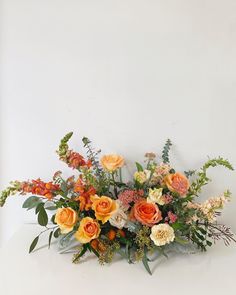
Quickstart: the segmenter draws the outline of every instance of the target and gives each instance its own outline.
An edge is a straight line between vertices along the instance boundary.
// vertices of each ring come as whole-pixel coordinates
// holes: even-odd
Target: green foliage
[[[183,238],[176,235],[175,237],[175,241],[180,244],[183,245],[185,245],[189,243],[189,241],[185,239],[183,239]]]
[[[164,146],[162,153],[162,158],[164,163],[169,163],[169,152],[172,145],[171,141],[169,140],[171,139],[167,139],[167,140]]]
[[[142,261],[145,268],[150,275],[152,275],[152,273],[149,266],[148,262],[147,253],[147,249],[145,248],[143,257]]]
[[[194,174],[195,176],[196,170],[190,170],[188,171],[184,171],[185,176],[188,178],[192,177]]]
[[[45,206],[45,209],[51,211],[55,211],[57,208],[58,207],[53,205],[51,206]]]
[[[126,224],[126,226],[128,230],[129,231],[133,233],[136,233],[140,230],[141,226],[139,223],[133,222],[128,220]]]
[[[100,254],[89,244],[88,245],[88,249],[89,251],[94,253],[96,257],[97,256],[99,259]]]
[[[58,238],[59,237],[61,233],[60,228],[59,228],[53,233],[55,234],[53,234],[55,238]]]
[[[87,150],[87,155],[92,164],[95,171],[95,175],[97,175],[100,179],[103,175],[103,171],[100,166],[99,164],[98,155],[100,154],[101,150],[96,151],[92,146],[92,144],[90,140],[86,137],[83,137],[82,140],[84,144],[84,146]]]
[[[36,196],[30,196],[30,197],[26,199],[22,206],[22,208],[28,209],[28,210],[32,209],[36,207],[40,204],[42,203],[40,198]]]
[[[31,253],[35,248],[39,240],[39,236],[37,236],[32,242],[29,249],[29,253]]]
[[[44,202],[43,204],[42,202],[38,204],[35,209],[35,214],[38,214],[41,209],[41,207],[44,207]]]
[[[84,244],[81,248],[80,246],[79,249],[78,253],[74,254],[72,261],[74,263],[78,263],[81,257],[87,252],[88,248],[88,244]]]
[[[222,166],[230,170],[234,170],[233,166],[229,163],[229,161],[222,158],[223,157],[217,157],[219,158],[210,159],[206,162],[197,174],[197,179],[193,182],[192,183],[189,191],[189,195],[195,195],[197,196],[202,191],[202,187],[208,184],[211,180],[207,175],[207,170],[212,167],[221,166]]]
[[[137,162],[135,163],[138,171],[139,172],[144,170],[141,164]]]
[[[48,248],[50,248],[51,244],[51,242],[53,234],[53,230],[52,230],[49,235]]]
[[[109,194],[109,188],[110,186],[109,181],[106,176],[106,174],[102,168],[101,168],[98,156],[100,154],[101,150],[96,150],[92,147],[92,143],[91,142],[87,137],[83,137],[83,139],[82,140],[87,151],[86,152],[88,159],[91,161],[92,165],[92,170],[90,169],[86,170],[88,171],[83,171],[86,179],[91,185],[95,187],[99,195],[100,194]],[[111,184],[111,180],[110,178],[110,182]],[[93,174],[92,172],[93,169]]]
[[[42,226],[46,226],[48,223],[48,216],[46,212],[46,211],[43,206],[41,206],[38,214],[38,223]]]

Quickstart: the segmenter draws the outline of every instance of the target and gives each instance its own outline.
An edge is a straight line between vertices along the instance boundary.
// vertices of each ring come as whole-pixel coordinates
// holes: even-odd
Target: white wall
[[[91,138],[96,146],[101,147],[104,152],[111,151],[121,153],[128,159],[129,169],[132,170],[131,160],[140,159],[147,150],[160,152],[165,139],[170,137],[175,144],[172,155],[177,166],[186,169],[200,166],[207,155],[212,156],[222,155],[229,158],[236,167],[236,155],[235,151],[236,137],[235,127],[236,89],[236,2],[232,0],[178,0],[123,0],[116,1],[106,0],[40,0],[1,0],[1,100],[0,117],[1,122],[0,181],[1,189],[12,179],[23,180],[40,176],[47,180],[55,170],[66,168],[58,161],[55,152],[60,139],[67,131],[74,130],[76,135],[72,141],[72,146],[80,148],[80,139],[84,134]],[[24,221],[31,221],[33,217],[20,208],[22,202],[21,198],[12,198],[4,209],[0,209],[1,226],[0,231],[1,243],[5,242]],[[230,187],[236,197],[235,173],[227,173],[222,169],[212,173],[215,182],[208,187],[207,196]],[[235,198],[223,218],[236,231],[235,213],[236,203]]]

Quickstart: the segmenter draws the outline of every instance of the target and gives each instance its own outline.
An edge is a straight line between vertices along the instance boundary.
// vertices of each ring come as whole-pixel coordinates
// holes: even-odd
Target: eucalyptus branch
[[[103,171],[100,166],[99,164],[99,160],[97,158],[98,154],[102,151],[101,150],[95,151],[94,150],[91,144],[91,142],[87,137],[83,137],[82,140],[84,144],[84,147],[87,148],[87,153],[88,157],[92,164],[94,168],[96,176],[97,175],[101,180],[103,177]]]
[[[162,153],[162,158],[164,163],[169,163],[169,152],[172,145],[172,141],[171,143],[170,139],[167,139],[167,140],[164,146]]]

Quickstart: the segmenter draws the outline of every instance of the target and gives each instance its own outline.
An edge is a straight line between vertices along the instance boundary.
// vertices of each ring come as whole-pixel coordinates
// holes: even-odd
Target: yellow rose
[[[113,154],[109,155],[104,155],[101,159],[100,161],[103,168],[108,171],[111,172],[112,172],[123,166],[124,166],[124,158],[121,156]]]
[[[90,217],[86,217],[81,220],[80,225],[76,233],[75,234],[75,238],[81,243],[88,243],[92,240],[98,238],[99,235],[101,231],[100,227],[97,221],[93,219]]]
[[[68,207],[69,208],[59,208],[55,216],[55,221],[58,225],[60,229],[62,234],[64,234],[68,233],[73,230],[74,225],[77,223],[78,219],[77,212],[72,209]]]
[[[93,203],[92,205],[92,209],[95,211],[95,215],[98,220],[102,221],[103,224],[109,220],[112,215],[116,212],[118,208],[118,204],[113,200],[110,198],[106,196],[100,196],[102,197],[94,196],[91,199]]]

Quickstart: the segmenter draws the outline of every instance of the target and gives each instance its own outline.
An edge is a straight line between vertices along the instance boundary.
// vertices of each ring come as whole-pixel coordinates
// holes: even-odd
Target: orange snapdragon
[[[90,168],[92,164],[90,160],[86,161],[82,155],[78,153],[71,150],[69,152],[68,150],[67,162],[69,167],[74,168],[72,169],[77,169],[81,167],[86,167]]]
[[[92,196],[96,194],[96,190],[93,186],[89,185],[86,185],[81,178],[80,179],[79,177],[74,186],[74,191],[77,193],[79,193],[79,196],[75,198],[75,200],[80,202],[80,210],[87,210],[91,209],[92,205],[91,195]]]
[[[43,196],[50,200],[55,196],[57,191],[60,190],[60,186],[51,182],[43,182],[40,178],[36,180],[32,180],[31,182],[23,182],[21,187],[22,191],[23,194],[30,193]]]

